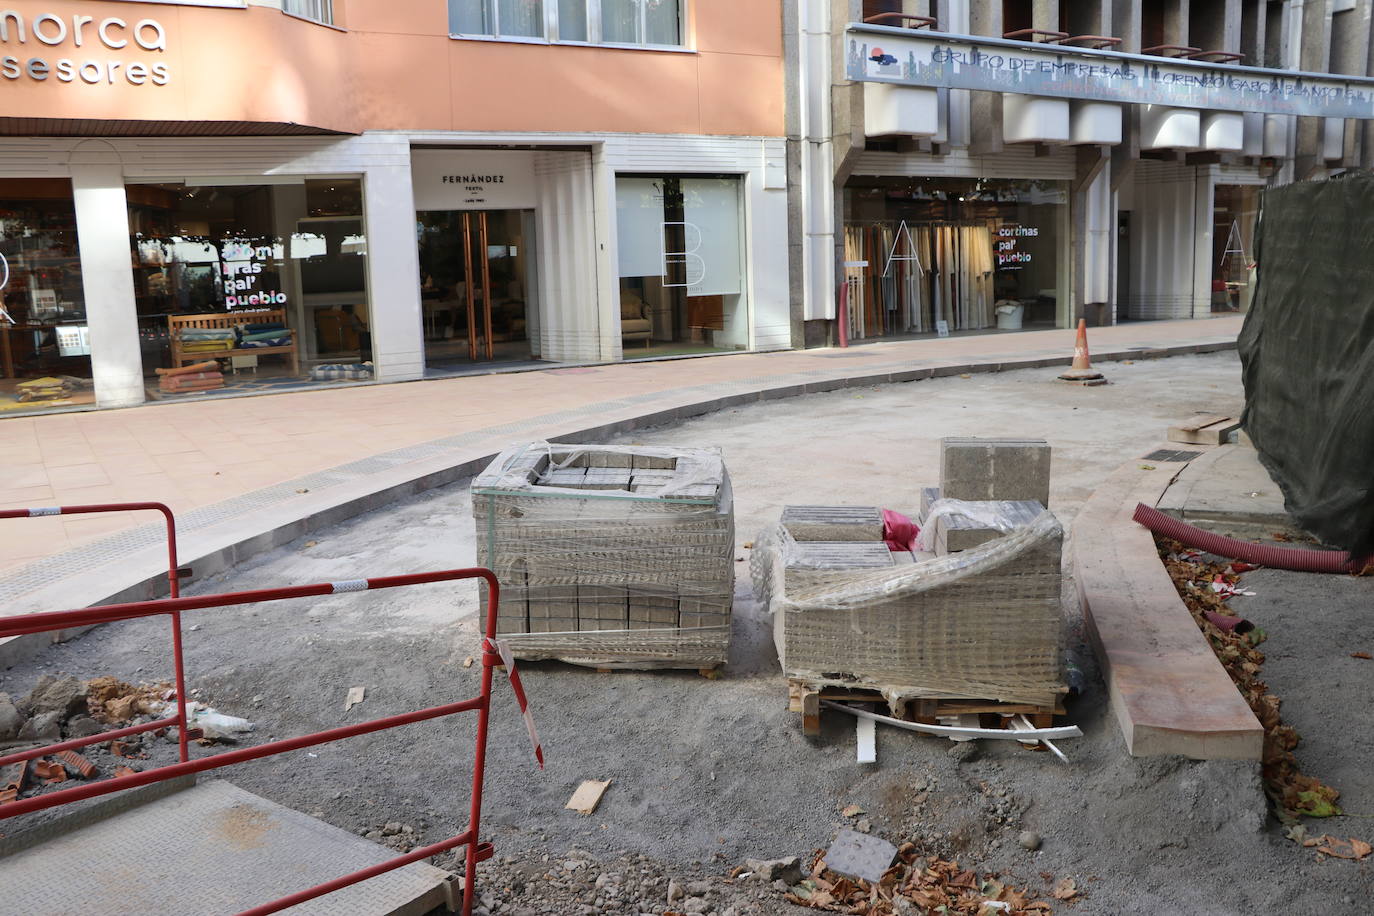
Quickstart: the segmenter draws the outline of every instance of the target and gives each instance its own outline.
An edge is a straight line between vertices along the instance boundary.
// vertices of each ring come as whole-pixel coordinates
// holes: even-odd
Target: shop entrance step
[[[395,857],[393,850],[215,779],[145,803],[0,857],[0,869],[10,901],[23,900],[23,912],[37,916],[87,916],[94,913],[137,913],[146,916],[184,916],[188,914],[232,914]],[[345,914],[361,916],[418,916],[446,904],[450,874],[423,863],[415,863],[289,909],[290,914]]]

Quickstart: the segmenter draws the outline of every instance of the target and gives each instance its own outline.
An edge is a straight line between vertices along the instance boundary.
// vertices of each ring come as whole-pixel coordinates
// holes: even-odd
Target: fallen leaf
[[[1361,651],[1352,653],[1350,657],[1358,659],[1370,660],[1374,660],[1374,657],[1370,653]]]
[[[1141,470],[1155,470],[1157,466],[1151,465],[1147,465],[1143,464],[1139,466]]]
[[[1332,857],[1353,860],[1363,859],[1371,853],[1372,849],[1369,844],[1355,838],[1343,839],[1325,835],[1318,839],[1325,844],[1317,846],[1316,851],[1320,854],[1324,854]]]
[[[842,811],[842,816],[849,818],[857,816],[866,813],[864,808],[856,804],[852,804],[845,807]]]
[[[463,666],[465,668],[470,668],[474,664],[475,660],[473,656],[469,656],[464,659]]]
[[[311,548],[317,546],[318,541],[312,540],[307,542],[302,546],[305,548]]]
[[[1057,899],[1066,901],[1075,898],[1079,893],[1073,878],[1064,878],[1056,884],[1051,895]]]

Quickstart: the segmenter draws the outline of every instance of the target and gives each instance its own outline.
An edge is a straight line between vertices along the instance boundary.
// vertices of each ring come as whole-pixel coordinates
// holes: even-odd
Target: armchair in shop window
[[[652,345],[652,323],[649,317],[648,305],[637,295],[627,292],[621,292],[621,324],[622,342],[644,340],[646,349]]]

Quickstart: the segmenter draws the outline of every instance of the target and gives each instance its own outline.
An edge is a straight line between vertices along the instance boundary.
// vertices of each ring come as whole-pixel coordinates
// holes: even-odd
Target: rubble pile
[[[145,724],[169,716],[177,694],[171,682],[135,685],[106,676],[83,681],[71,676],[42,675],[29,693],[17,701],[6,693],[0,693],[0,756],[134,725]],[[176,728],[162,728],[0,767],[0,804],[36,794],[47,787],[72,779],[99,779],[138,771],[130,762],[147,759],[146,746],[152,741],[177,742]],[[201,718],[215,712],[193,702],[187,705],[194,724],[201,726]],[[231,737],[203,727],[199,743],[210,744],[217,738],[231,741]],[[252,724],[221,716],[217,717],[247,726],[236,731],[251,730]]]

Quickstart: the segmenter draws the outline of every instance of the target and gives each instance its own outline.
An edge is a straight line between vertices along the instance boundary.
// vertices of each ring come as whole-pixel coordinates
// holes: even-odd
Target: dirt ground
[[[1071,580],[1065,586],[1066,629],[1088,675],[1088,691],[1068,708],[1085,737],[1062,742],[1069,764],[1003,741],[961,745],[880,726],[877,765],[856,765],[853,720],[831,713],[818,740],[804,738],[787,702],[765,615],[752,599],[744,562],[738,571],[731,661],[719,681],[684,672],[603,674],[550,662],[520,666],[549,764],[537,771],[509,688],[497,686],[483,827],[499,856],[482,874],[484,900],[493,911],[516,913],[665,913],[672,880],[699,913],[797,913],[768,886],[722,880],[743,859],[809,855],[860,819],[893,843],[908,841],[1046,894],[1057,879],[1074,877],[1083,895],[1054,909],[1075,914],[1321,914],[1363,911],[1374,896],[1369,861],[1323,861],[1287,840],[1267,811],[1254,764],[1128,758],[1082,636]],[[938,483],[938,439],[951,435],[1043,436],[1054,446],[1053,508],[1068,526],[1081,503],[1114,468],[1160,442],[1167,424],[1196,413],[1237,411],[1242,398],[1234,353],[1108,365],[1112,386],[1086,389],[1057,383],[1048,369],[833,392],[732,410],[621,439],[621,443],[720,445],[734,482],[740,549],[788,503],[870,504],[914,510],[919,487]],[[472,695],[480,668],[463,662],[477,653],[476,590],[444,585],[187,613],[187,672],[199,700],[258,723],[252,740],[279,738]],[[416,844],[456,834],[465,820],[472,720],[453,717],[233,768],[227,778],[249,790],[362,834],[392,822],[412,828]],[[1317,601],[1308,582],[1265,572],[1246,577],[1258,596],[1237,607],[1270,631],[1268,675],[1305,740],[1299,756],[1332,784],[1364,782],[1345,799],[1352,814],[1370,815],[1368,694],[1374,662],[1338,657],[1368,641],[1369,582],[1323,586]],[[400,503],[267,554],[190,590],[223,591],[463,566],[474,562],[469,496],[461,484]],[[110,674],[135,683],[169,677],[166,625],[139,620],[100,628],[2,674],[0,691],[22,696],[41,673]],[[581,779],[613,780],[596,814],[584,817],[562,807]],[[1345,818],[1308,829],[1372,838],[1368,820]],[[172,760],[173,745],[150,739],[144,766]],[[367,687],[366,701],[345,713],[344,696],[355,685]],[[1027,829],[1044,837],[1039,851],[1026,851],[1016,840]]]

